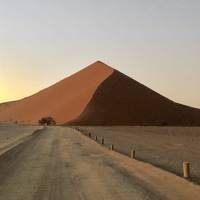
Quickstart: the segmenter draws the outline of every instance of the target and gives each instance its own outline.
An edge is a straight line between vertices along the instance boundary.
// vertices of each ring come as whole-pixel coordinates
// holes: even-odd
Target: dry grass
[[[191,180],[200,184],[200,127],[96,127],[92,127],[80,127],[83,132],[87,133],[91,132],[92,137],[98,136],[99,139],[104,136],[105,140],[105,145],[110,147],[110,144],[114,144],[116,150],[120,152],[125,154],[130,155],[131,148],[136,150],[136,158],[153,164],[176,174],[182,176],[182,161],[189,161],[191,164]]]
[[[36,130],[40,127],[39,126],[35,126],[21,125],[16,125],[0,124],[0,155],[3,150],[4,152],[4,149],[13,144],[21,141],[21,139],[22,139],[30,135]]]

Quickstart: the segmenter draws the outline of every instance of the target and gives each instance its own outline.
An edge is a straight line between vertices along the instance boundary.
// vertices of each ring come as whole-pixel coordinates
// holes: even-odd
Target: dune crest
[[[93,97],[85,109],[78,118],[66,124],[73,125],[137,125],[160,126],[195,126],[200,125],[200,110],[186,106],[176,103],[169,99],[159,94],[147,87],[132,79],[127,76],[116,70],[107,79],[102,82],[94,93]]]

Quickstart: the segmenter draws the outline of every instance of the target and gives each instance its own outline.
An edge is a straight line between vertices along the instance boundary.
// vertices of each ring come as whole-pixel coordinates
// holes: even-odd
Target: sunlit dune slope
[[[37,123],[40,118],[46,116],[50,116],[54,117],[57,123],[61,124],[65,122],[69,121],[79,116],[91,99],[97,87],[107,78],[113,73],[113,69],[109,67],[98,61],[75,74],[36,94],[16,102],[11,102],[8,104],[0,104],[0,121],[16,121],[26,123]]]

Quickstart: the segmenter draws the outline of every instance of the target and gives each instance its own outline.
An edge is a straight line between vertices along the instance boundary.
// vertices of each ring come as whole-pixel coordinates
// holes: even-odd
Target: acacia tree
[[[44,117],[42,118],[37,122],[41,125],[49,125],[47,126],[52,125],[56,125],[56,121],[51,117],[50,116],[48,117]]]

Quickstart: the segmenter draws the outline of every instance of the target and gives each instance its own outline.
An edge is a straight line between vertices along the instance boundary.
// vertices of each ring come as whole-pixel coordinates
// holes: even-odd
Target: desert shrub
[[[48,117],[44,117],[42,118],[37,122],[41,125],[49,125],[47,126],[52,125],[56,125],[56,121],[51,117],[50,116]]]

